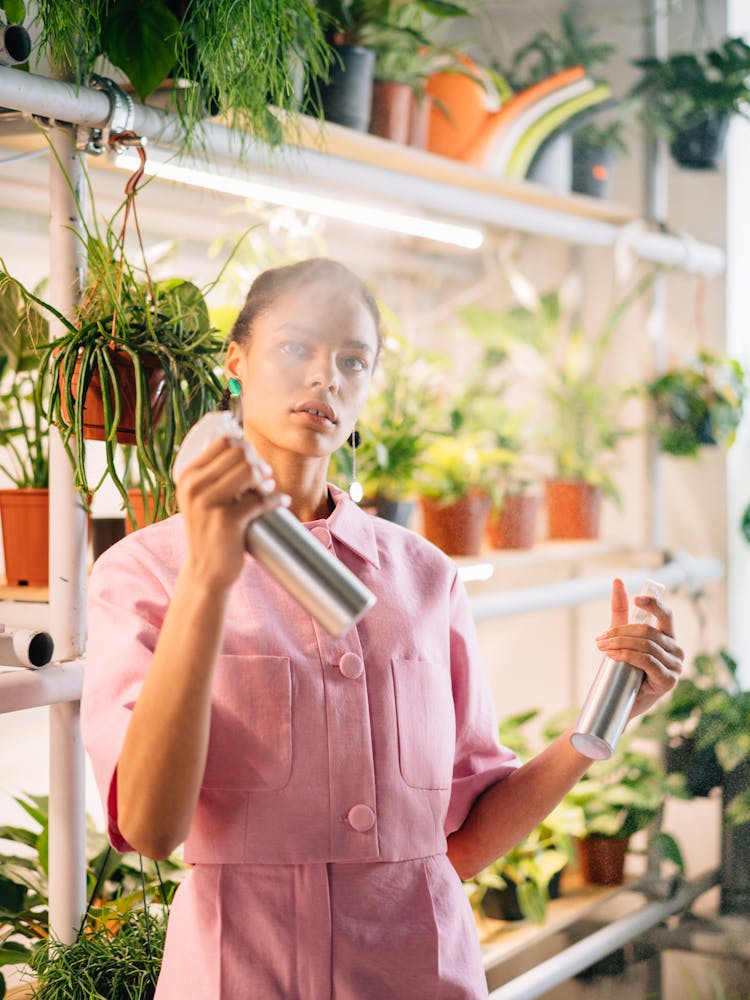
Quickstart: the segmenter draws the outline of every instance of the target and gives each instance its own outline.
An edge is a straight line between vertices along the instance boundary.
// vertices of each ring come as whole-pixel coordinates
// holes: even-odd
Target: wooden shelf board
[[[492,969],[543,940],[569,927],[592,912],[596,907],[617,895],[628,890],[630,884],[607,887],[583,884],[575,878],[567,883],[560,898],[550,901],[545,922],[539,926],[527,920],[510,922],[494,920],[478,915],[477,919],[484,969]]]

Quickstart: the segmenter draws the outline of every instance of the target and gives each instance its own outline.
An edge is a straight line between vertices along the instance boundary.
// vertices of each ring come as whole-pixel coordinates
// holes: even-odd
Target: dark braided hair
[[[235,322],[230,335],[230,340],[239,344],[245,344],[251,337],[253,324],[259,315],[270,310],[282,295],[291,290],[313,284],[330,284],[353,294],[369,310],[375,325],[378,354],[382,344],[381,317],[375,298],[360,278],[346,266],[335,260],[321,257],[308,259],[292,264],[266,270],[256,277],[250,288],[244,304]],[[223,392],[218,409],[228,409],[230,394],[228,387]]]

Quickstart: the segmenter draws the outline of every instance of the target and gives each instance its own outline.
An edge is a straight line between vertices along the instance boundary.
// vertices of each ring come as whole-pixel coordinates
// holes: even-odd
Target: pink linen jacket
[[[360,623],[341,638],[333,639],[249,556],[230,598],[222,650],[216,665],[208,756],[200,797],[185,848],[186,861],[200,864],[297,864],[340,861],[398,861],[439,854],[446,850],[446,836],[460,827],[478,794],[518,766],[516,757],[498,744],[495,712],[480,661],[467,598],[452,561],[417,534],[363,513],[342,491],[330,487],[336,506],[329,518],[306,526],[377,595],[377,602]],[[116,849],[129,850],[117,826],[116,768],[128,722],[151,659],[185,549],[183,519],[178,515],[127,537],[100,557],[92,573],[89,595],[89,639],[82,706],[84,740],[108,814],[109,835]]]

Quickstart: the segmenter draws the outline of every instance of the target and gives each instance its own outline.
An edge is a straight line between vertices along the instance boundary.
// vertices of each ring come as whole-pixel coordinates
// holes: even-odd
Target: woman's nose
[[[312,388],[323,386],[331,392],[335,392],[338,387],[338,370],[332,358],[317,358],[308,373],[307,381],[307,385]]]

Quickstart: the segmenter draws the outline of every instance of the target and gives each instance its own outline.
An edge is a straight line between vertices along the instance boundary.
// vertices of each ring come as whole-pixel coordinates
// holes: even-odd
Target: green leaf
[[[519,907],[526,918],[537,924],[543,924],[546,917],[548,894],[538,886],[530,882],[526,882],[516,887]]]
[[[7,19],[8,24],[22,24],[26,13],[24,0],[4,0],[3,6]]]
[[[168,76],[174,65],[176,57],[176,41],[180,28],[178,20],[161,0],[115,0],[102,24],[101,38],[103,50],[112,63],[124,71],[127,75],[141,99],[145,99]]]
[[[684,861],[681,850],[677,842],[673,836],[664,832],[659,832],[654,839],[654,847],[659,857],[669,861],[676,865],[682,874],[685,870]]]

